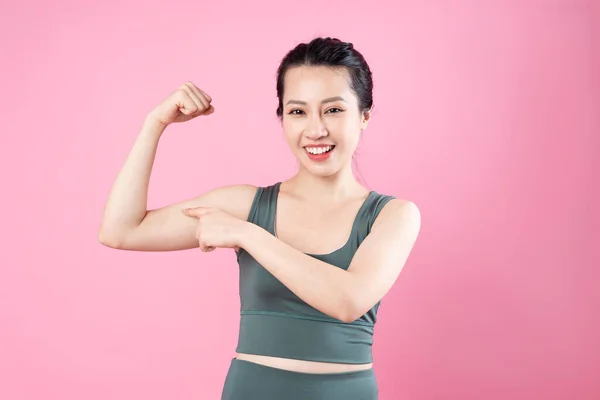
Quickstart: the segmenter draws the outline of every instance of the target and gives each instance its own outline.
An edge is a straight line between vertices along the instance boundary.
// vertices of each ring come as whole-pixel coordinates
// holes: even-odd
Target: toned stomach
[[[372,367],[372,363],[364,364],[343,364],[323,362],[318,362],[292,359],[241,353],[237,353],[235,358],[242,360],[248,361],[267,366],[291,371],[307,373],[329,373],[346,372],[370,369]]]

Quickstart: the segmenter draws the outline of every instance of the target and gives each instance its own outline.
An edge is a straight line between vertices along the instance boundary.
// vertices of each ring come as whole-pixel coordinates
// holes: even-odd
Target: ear
[[[371,119],[372,113],[370,109],[365,111],[362,113],[363,117],[361,123],[361,130],[365,130],[367,126],[370,119]]]

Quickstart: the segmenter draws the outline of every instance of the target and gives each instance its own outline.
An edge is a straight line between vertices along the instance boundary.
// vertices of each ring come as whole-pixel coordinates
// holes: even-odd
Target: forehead
[[[349,74],[345,68],[335,69],[321,66],[317,67],[311,67],[303,66],[291,68],[286,72],[284,86],[284,102],[291,99],[305,101],[322,101],[320,99],[337,96],[342,96],[348,101],[352,101],[349,83]]]

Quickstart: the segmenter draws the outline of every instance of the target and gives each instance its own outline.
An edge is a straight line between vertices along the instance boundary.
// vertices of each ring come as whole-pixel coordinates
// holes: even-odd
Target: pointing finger
[[[182,212],[186,215],[192,217],[200,217],[204,215],[210,210],[209,208],[201,207],[194,207],[196,208],[191,208],[183,209]]]

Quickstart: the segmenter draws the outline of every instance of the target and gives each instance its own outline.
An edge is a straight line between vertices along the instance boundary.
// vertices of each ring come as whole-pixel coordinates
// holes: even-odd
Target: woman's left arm
[[[420,231],[421,215],[417,205],[407,200],[392,199],[382,210],[376,219],[370,232],[358,248],[347,270],[342,269],[300,252],[260,227],[250,223],[245,224],[238,244],[259,263],[301,299],[316,309],[332,317],[348,323],[359,318],[375,305],[390,290],[406,262]]]

